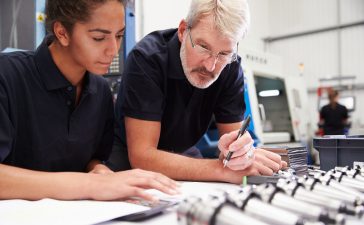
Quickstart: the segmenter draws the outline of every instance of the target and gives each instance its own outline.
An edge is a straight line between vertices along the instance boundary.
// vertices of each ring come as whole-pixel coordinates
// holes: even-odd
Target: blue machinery
[[[129,1],[126,8],[125,13],[125,20],[126,26],[124,40],[124,52],[123,50],[124,55],[124,59],[126,59],[127,56],[130,51],[134,46],[136,42],[135,39],[135,5],[134,1]]]
[[[39,46],[43,39],[46,34],[45,27],[45,13],[44,15],[45,9],[45,0],[36,0],[35,5],[35,10],[36,10],[35,14],[36,18],[35,29],[35,48]]]
[[[201,152],[204,157],[209,158],[214,158],[218,157],[219,151],[217,146],[218,144],[219,137],[218,130],[215,128],[210,128],[204,135],[197,144],[196,146]],[[248,84],[246,76],[244,78],[244,96],[246,109],[245,111],[244,118],[248,117],[246,116],[252,114],[251,109],[251,104],[248,92]],[[255,134],[254,129],[254,123],[252,115],[251,117],[252,119],[247,129],[249,132],[254,141],[254,145],[255,147],[260,143],[259,140]]]

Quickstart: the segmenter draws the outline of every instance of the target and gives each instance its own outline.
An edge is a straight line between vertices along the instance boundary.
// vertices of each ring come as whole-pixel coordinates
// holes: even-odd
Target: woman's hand
[[[131,197],[138,197],[150,201],[157,201],[158,199],[151,195],[146,192],[146,189],[155,189],[170,195],[174,195],[179,193],[178,189],[179,185],[177,182],[159,173],[138,169],[130,170],[112,173],[102,174],[95,174],[91,178],[92,187],[90,185],[91,191],[91,199],[98,200],[116,200],[125,199]]]

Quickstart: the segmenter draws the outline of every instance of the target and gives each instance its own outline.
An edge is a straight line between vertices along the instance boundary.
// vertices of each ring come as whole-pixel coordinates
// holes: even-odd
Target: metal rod
[[[307,31],[289,34],[287,35],[278,36],[274,37],[268,37],[263,39],[264,42],[268,42],[269,43],[286,39],[294,38],[304,36],[320,33],[325,32],[344,29],[353,27],[357,26],[361,26],[364,25],[364,21],[361,21],[357,22],[338,25],[324,28]]]

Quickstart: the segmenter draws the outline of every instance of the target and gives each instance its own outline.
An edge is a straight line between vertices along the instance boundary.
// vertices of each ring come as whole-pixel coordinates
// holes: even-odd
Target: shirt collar
[[[168,43],[168,76],[169,78],[178,79],[186,79],[182,65],[180,57],[180,52],[181,44],[178,37],[177,29],[176,28],[176,32]]]
[[[40,45],[35,52],[35,62],[37,66],[41,78],[47,90],[53,90],[60,89],[68,87],[72,85],[64,76],[58,68],[54,62],[48,47],[52,43],[53,37],[47,36]],[[94,75],[93,75],[87,71],[85,77],[84,89],[91,93],[96,93],[97,89],[96,81]]]
[[[94,75],[90,73],[87,71],[85,75],[84,91],[86,91],[92,94],[96,94],[97,92],[97,80],[96,82],[97,75]]]

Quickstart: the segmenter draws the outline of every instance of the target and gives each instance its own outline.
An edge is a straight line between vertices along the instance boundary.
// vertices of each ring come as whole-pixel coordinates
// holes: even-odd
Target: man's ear
[[[184,19],[182,20],[181,21],[178,28],[178,37],[180,42],[184,41],[183,40],[183,36],[185,31],[188,29],[187,23]]]
[[[63,23],[56,21],[53,26],[53,31],[60,44],[63,46],[68,46],[70,42],[70,36],[66,29],[62,24]]]

